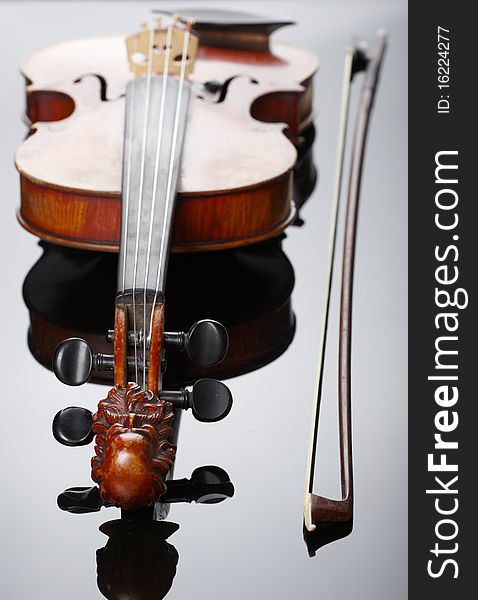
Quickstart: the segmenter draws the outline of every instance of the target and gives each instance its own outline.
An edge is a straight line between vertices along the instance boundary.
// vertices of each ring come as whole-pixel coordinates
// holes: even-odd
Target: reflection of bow
[[[180,528],[178,524],[164,521],[119,519],[100,525],[100,531],[109,537],[107,544],[96,552],[97,564],[97,581],[100,592],[110,600],[129,598],[133,600],[158,600],[165,597],[170,589],[175,576],[179,555],[175,547],[165,541]]]
[[[304,533],[311,557],[315,554],[316,548],[347,535],[352,531],[353,509],[353,480],[351,414],[351,335],[353,279],[358,208],[365,147],[372,107],[386,45],[386,35],[381,31],[377,36],[376,48],[372,57],[368,59],[361,50],[351,48],[347,51],[344,74],[344,84],[334,204],[332,213],[328,268],[326,276],[325,299],[321,331],[321,342],[319,346],[318,386],[317,399],[313,407],[312,429],[310,438],[304,504]],[[365,79],[361,97],[352,152],[344,234],[339,335],[338,392],[341,482],[342,499],[336,500],[313,494],[313,487],[320,404],[322,392],[326,342],[336,240],[338,215],[350,95],[352,77],[359,71],[365,71]]]

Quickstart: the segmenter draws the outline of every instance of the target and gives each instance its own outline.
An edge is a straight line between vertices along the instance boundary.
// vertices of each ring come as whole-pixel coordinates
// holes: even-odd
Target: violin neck
[[[119,258],[117,308],[123,316],[120,326],[115,323],[115,340],[123,340],[120,345],[115,344],[115,381],[122,383],[133,381],[145,389],[157,390],[160,386],[159,373],[162,338],[164,290],[168,259],[171,227],[177,189],[190,89],[189,82],[170,76],[154,76],[148,75],[133,80],[128,84],[126,96],[122,192],[122,223]]]
[[[122,222],[118,276],[118,293],[146,290],[158,293],[163,292],[167,267],[171,227],[177,189],[190,89],[190,85],[186,80],[180,81],[174,76],[143,76],[130,82],[127,87],[126,100],[122,192]]]

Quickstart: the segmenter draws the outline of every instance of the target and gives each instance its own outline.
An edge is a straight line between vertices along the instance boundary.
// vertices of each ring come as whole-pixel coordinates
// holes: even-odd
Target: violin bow
[[[320,338],[318,364],[317,395],[313,408],[304,497],[304,518],[305,534],[316,532],[321,525],[328,527],[350,524],[353,518],[353,480],[351,402],[351,348],[353,284],[357,225],[361,183],[366,143],[373,104],[385,51],[387,38],[385,32],[378,32],[372,57],[368,58],[362,50],[357,48],[347,48],[345,61],[334,198],[331,217],[328,260],[325,278],[325,297]],[[331,499],[313,493],[320,406],[323,388],[324,368],[334,261],[337,243],[337,226],[342,184],[343,168],[352,78],[360,71],[366,72],[358,110],[355,134],[352,148],[344,232],[341,286],[341,299],[339,325],[338,398],[341,491],[341,499]],[[352,530],[349,526],[346,535]],[[336,539],[344,536],[339,534]],[[323,545],[327,540],[318,545]]]

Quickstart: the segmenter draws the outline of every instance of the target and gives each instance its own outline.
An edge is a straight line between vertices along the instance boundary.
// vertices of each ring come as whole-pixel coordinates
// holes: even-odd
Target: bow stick
[[[345,64],[335,190],[331,220],[328,268],[326,274],[325,297],[319,349],[317,395],[313,408],[312,425],[309,445],[304,502],[304,523],[306,532],[315,532],[320,525],[343,525],[353,520],[353,476],[351,410],[351,347],[353,282],[358,210],[365,149],[371,113],[386,46],[386,34],[379,31],[373,55],[368,59],[361,49],[347,49]],[[320,406],[323,385],[324,367],[334,260],[337,242],[337,228],[350,97],[351,82],[355,74],[365,70],[365,78],[359,106],[351,159],[343,249],[339,335],[338,393],[340,459],[341,481],[341,499],[330,499],[313,493]],[[351,533],[350,527],[345,534]]]

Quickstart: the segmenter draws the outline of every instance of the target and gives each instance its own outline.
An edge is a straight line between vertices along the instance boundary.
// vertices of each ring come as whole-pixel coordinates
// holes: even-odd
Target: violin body
[[[317,57],[308,51],[274,43],[270,48],[255,50],[200,45],[193,77],[182,163],[172,231],[171,250],[177,252],[220,249],[243,245],[274,237],[294,220],[295,210],[292,195],[292,179],[302,132],[312,119],[312,77],[318,66]],[[31,124],[31,133],[18,149],[15,162],[21,177],[21,207],[17,217],[25,228],[46,241],[89,250],[118,251],[121,219],[121,171],[123,151],[124,94],[131,75],[128,70],[123,36],[70,41],[42,50],[31,57],[22,68],[27,84],[27,116]],[[219,91],[210,92],[211,83],[220,83]]]

